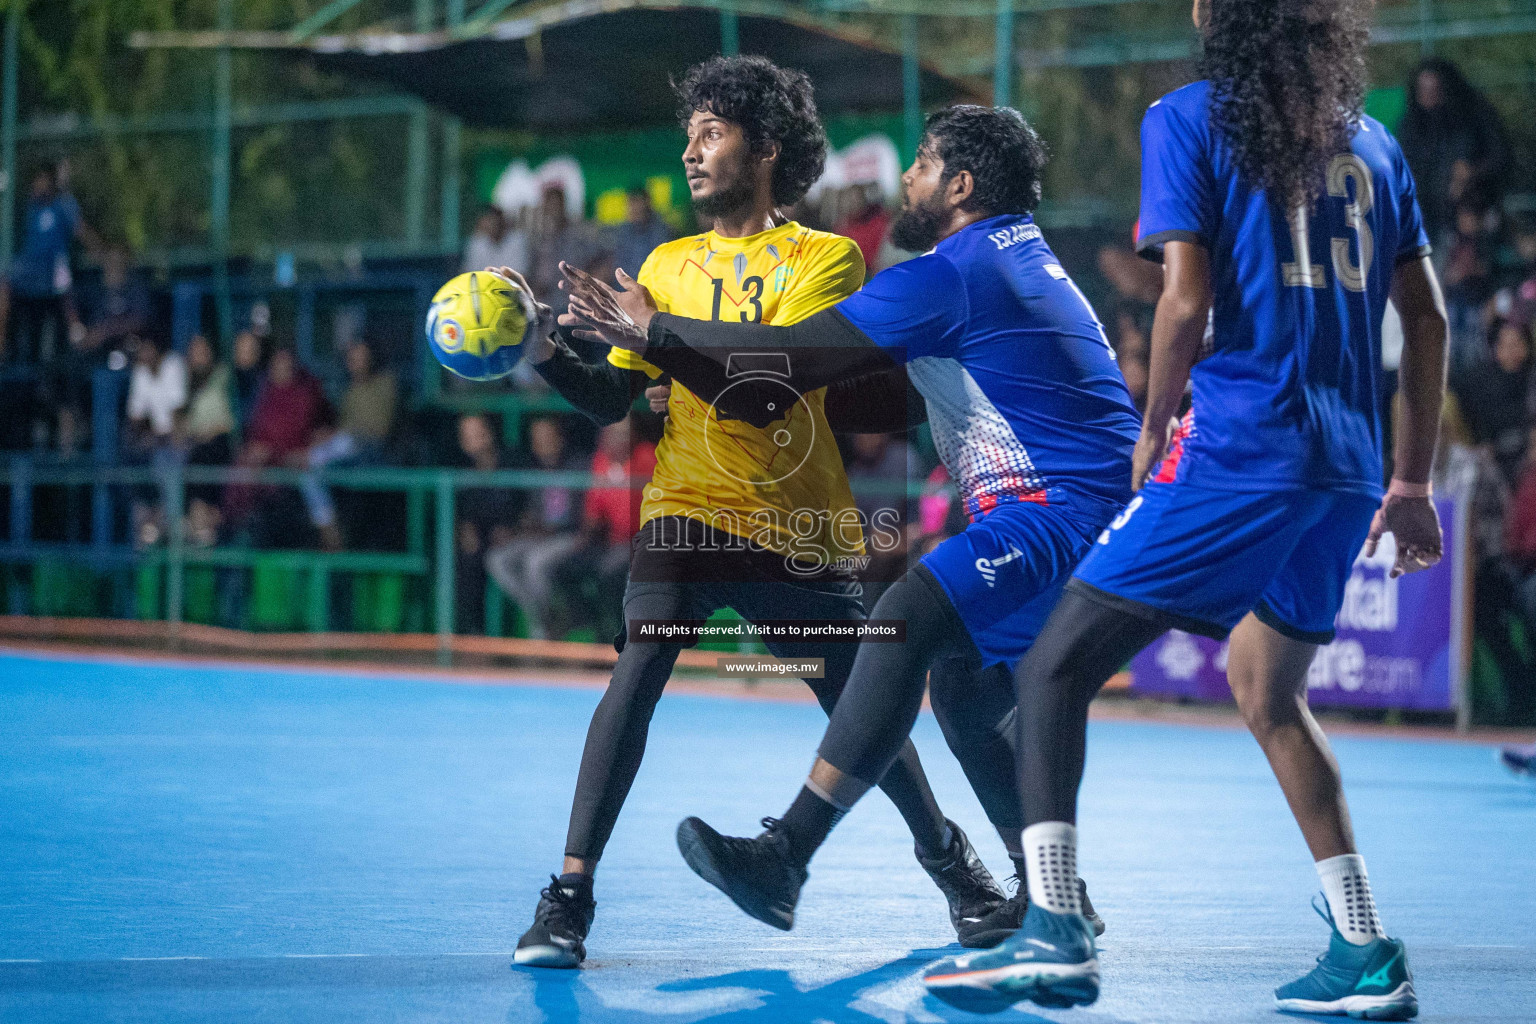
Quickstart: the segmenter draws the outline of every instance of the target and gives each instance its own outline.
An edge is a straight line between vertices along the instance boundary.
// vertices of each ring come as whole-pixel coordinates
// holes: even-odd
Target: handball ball
[[[522,358],[526,336],[534,323],[530,298],[511,282],[494,274],[482,271],[460,274],[449,281],[433,296],[426,322],[426,332],[430,349],[442,365],[456,375],[473,381],[489,381],[508,375]]]

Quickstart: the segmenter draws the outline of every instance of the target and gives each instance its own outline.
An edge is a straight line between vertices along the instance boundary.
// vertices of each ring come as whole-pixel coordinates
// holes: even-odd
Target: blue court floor
[[[689,812],[741,833],[787,805],[808,766],[824,720],[814,705],[699,696],[664,698],[651,731],[650,752],[598,877],[598,913],[585,970],[557,973],[510,967],[510,953],[561,853],[568,805],[594,689],[476,685],[269,669],[0,656],[0,1022],[133,1021],[771,1022],[980,1020],[924,998],[917,976],[953,940],[941,899],[916,864],[899,817],[876,795],[854,810],[813,865],[795,931],[783,935],[749,920],[686,869],[671,841],[675,822]],[[1110,930],[1102,941],[1104,997],[1086,1011],[1013,1011],[995,1019],[1145,1023],[1276,1021],[1269,990],[1310,967],[1327,934],[1308,906],[1316,875],[1259,752],[1244,731],[1149,723],[1095,722],[1083,802],[1081,867]],[[1485,746],[1379,738],[1337,740],[1360,839],[1389,931],[1408,940],[1426,1022],[1536,1021],[1536,787],[1502,774]],[[1009,866],[928,715],[915,733],[942,803],[971,833],[999,878]]]

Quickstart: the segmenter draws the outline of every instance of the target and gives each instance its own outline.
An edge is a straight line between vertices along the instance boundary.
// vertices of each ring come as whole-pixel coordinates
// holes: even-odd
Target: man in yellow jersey
[[[645,489],[624,603],[627,628],[611,682],[590,723],[578,777],[562,871],[541,894],[533,925],[517,944],[517,964],[574,968],[586,957],[584,944],[595,913],[593,874],[640,764],[652,713],[688,635],[657,639],[641,623],[700,621],[728,606],[750,621],[860,622],[865,615],[852,569],[864,553],[864,534],[828,418],[826,388],[798,396],[775,381],[775,367],[746,365],[716,375],[711,395],[672,385],[653,481]],[[778,212],[798,201],[822,173],[827,145],[807,77],[757,57],[715,57],[693,68],[676,87],[688,140],[683,159],[695,211],[713,230],[657,247],[638,276],[662,309],[693,317],[784,324],[801,320],[851,294],[864,280],[863,258],[853,241],[786,221]],[[1006,900],[962,833],[938,808],[910,741],[881,783],[912,830],[918,859],[945,895],[957,931],[985,917]],[[620,348],[603,358],[586,358],[551,333],[554,319],[545,306],[546,324],[528,358],[551,385],[598,422],[618,422],[660,371]],[[831,711],[852,667],[856,643],[775,641],[768,648],[781,658],[823,659],[824,675],[806,679],[824,710]],[[730,387],[756,389],[768,414],[762,426],[718,415],[712,402]],[[904,403],[897,401],[895,430],[903,427]]]

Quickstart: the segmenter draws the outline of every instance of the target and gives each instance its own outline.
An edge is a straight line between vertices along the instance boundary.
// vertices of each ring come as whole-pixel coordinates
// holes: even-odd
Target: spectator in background
[[[604,252],[586,221],[569,219],[565,190],[557,185],[548,185],[542,194],[531,246],[529,282],[539,297],[555,306],[557,312],[564,312],[567,296],[557,285],[563,278],[558,265],[562,260],[587,271]]]
[[[283,344],[273,350],[265,378],[244,428],[244,439],[236,461],[239,466],[252,469],[282,466],[302,461],[303,455],[330,413],[319,380],[300,365],[292,347]],[[258,545],[268,538],[292,547],[292,538],[302,533],[303,521],[294,522],[290,505],[272,486],[235,483],[225,488],[223,514],[227,526],[236,532],[250,528]],[[255,517],[260,502],[262,516]]]
[[[180,355],[170,351],[165,339],[154,336],[139,340],[135,348],[134,361],[127,397],[128,430],[126,440],[130,450],[148,454],[172,445],[177,413],[187,404],[188,394],[186,364]]]
[[[189,466],[228,466],[234,459],[234,435],[236,424],[232,399],[232,377],[229,365],[218,361],[213,347],[206,337],[200,334],[193,337],[188,346],[186,359],[190,397],[178,428]],[[219,488],[216,484],[196,483],[188,486],[187,539],[194,546],[211,546],[215,541],[220,521],[218,506]]]
[[[1422,62],[1410,76],[1407,89],[1407,109],[1396,131],[1416,184],[1425,225],[1433,245],[1439,246],[1452,225],[1456,204],[1474,192],[1484,197],[1488,205],[1499,207],[1511,162],[1511,152],[1500,117],[1486,97],[1473,87],[1454,64],[1436,57]]]
[[[629,563],[632,537],[639,531],[643,486],[650,481],[656,465],[655,444],[635,439],[630,417],[608,425],[601,430],[589,468],[595,484],[585,494],[577,544],[570,557],[557,566],[552,575],[563,592],[588,598],[599,636],[611,636],[622,627],[622,594]]]
[[[580,508],[578,489],[553,483],[529,492],[515,536],[491,548],[485,556],[485,567],[505,593],[519,605],[528,623],[530,635],[537,639],[548,639],[553,572],[558,564],[574,552],[581,541],[577,531]],[[568,451],[565,437],[556,418],[541,417],[528,423],[530,469],[557,472],[580,472],[583,460]]]
[[[613,264],[633,277],[637,276],[642,265],[653,249],[671,239],[673,235],[668,225],[657,216],[653,208],[649,194],[643,185],[637,184],[628,188],[626,196],[626,220],[613,231],[611,248]]]
[[[69,324],[74,318],[71,300],[73,282],[69,248],[77,237],[90,248],[99,248],[99,240],[83,221],[78,204],[67,188],[67,163],[40,167],[34,174],[24,214],[22,246],[13,261],[10,278],[0,293],[0,345],[14,362],[47,361],[64,348]]]
[[[866,606],[872,608],[891,581],[899,579],[907,571],[907,525],[917,519],[915,504],[900,490],[919,476],[915,451],[905,441],[888,434],[849,434],[845,467],[863,527],[866,552],[870,560],[862,576]]]
[[[1489,351],[1485,338],[1484,306],[1494,292],[1494,270],[1498,246],[1497,215],[1471,196],[1457,203],[1448,250],[1444,258],[1443,280],[1450,335],[1450,364],[1459,373],[1488,359]]]
[[[161,337],[140,339],[136,345],[126,404],[127,428],[124,438],[124,461],[131,465],[150,465],[163,469],[179,460],[174,435],[178,414],[186,404],[188,396],[186,366],[180,355],[169,351],[168,343]],[[131,504],[133,535],[138,546],[147,547],[157,543],[164,533],[163,517],[159,508],[157,488],[152,485],[136,490]]]
[[[359,341],[349,346],[344,355],[350,382],[342,397],[335,430],[319,429],[306,457],[308,468],[318,471],[327,467],[365,464],[379,461],[394,424],[397,401],[397,387],[394,375],[385,369],[375,367],[373,352],[368,343]],[[302,490],[311,521],[318,531],[322,546],[329,550],[341,550],[343,540],[337,523],[335,503],[330,493],[314,475],[305,478]]]
[[[529,244],[527,232],[510,221],[505,212],[495,205],[490,205],[482,212],[466,244],[461,270],[465,272],[482,271],[489,267],[507,266],[526,274],[529,268]]]
[[[484,598],[486,586],[486,552],[513,539],[518,509],[516,492],[502,487],[478,487],[459,490],[456,506],[456,583],[457,631],[464,632],[484,621]],[[508,467],[491,420],[482,413],[462,415],[458,423],[458,444],[463,461],[470,469],[487,473]]]
[[[83,448],[89,435],[94,371],[105,366],[110,352],[131,350],[138,335],[146,329],[150,308],[150,292],[141,277],[131,272],[129,252],[120,245],[112,245],[103,250],[101,279],[95,286],[81,290],[80,319],[69,326],[67,345],[57,346],[47,374],[48,401],[57,413],[57,438],[59,450],[67,456]]]
[[[1105,327],[1129,391],[1138,410],[1144,407],[1148,382],[1151,329],[1156,307],[1163,287],[1162,267],[1136,255],[1128,246],[1106,245],[1099,250],[1097,261],[1101,272],[1114,290],[1115,301],[1105,322]]]
[[[268,339],[248,329],[240,332],[235,337],[232,354],[235,410],[238,423],[243,426],[249,423],[257,398],[266,379],[271,350]]]
[[[852,210],[835,224],[833,231],[855,241],[864,257],[867,279],[875,273],[881,257],[881,248],[887,237],[891,220],[891,215],[878,185],[868,183],[851,186]]]
[[[1475,442],[1489,450],[1506,486],[1513,482],[1525,457],[1529,430],[1533,422],[1533,385],[1531,340],[1528,326],[1501,317],[1490,328],[1493,362],[1474,367],[1461,375],[1455,387],[1461,409]]]

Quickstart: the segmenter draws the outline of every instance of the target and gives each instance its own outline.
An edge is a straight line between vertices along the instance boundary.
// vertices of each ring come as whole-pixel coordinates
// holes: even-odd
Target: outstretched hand
[[[1389,495],[1375,514],[1366,542],[1367,557],[1374,555],[1384,533],[1392,533],[1397,549],[1397,557],[1389,575],[1395,578],[1431,567],[1442,558],[1442,533],[1435,506],[1429,498],[1417,498]]]
[[[650,322],[657,310],[648,290],[619,268],[615,275],[620,289],[615,289],[588,273],[562,261],[559,266],[565,279],[559,286],[569,294],[569,311],[559,317],[559,324],[573,328],[578,337],[602,341],[612,346],[639,351],[645,350]]]
[[[486,271],[515,285],[527,299],[525,307],[530,316],[532,331],[529,351],[524,356],[530,364],[537,365],[546,361],[553,355],[555,348],[553,337],[556,325],[556,317],[552,308],[538,299],[530,285],[521,273],[508,266],[488,267]]]

